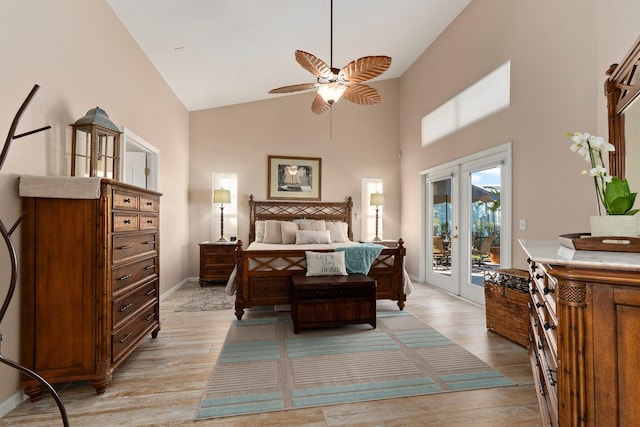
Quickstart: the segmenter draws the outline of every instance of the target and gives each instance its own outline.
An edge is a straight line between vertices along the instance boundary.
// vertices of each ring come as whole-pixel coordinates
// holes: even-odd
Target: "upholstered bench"
[[[370,324],[375,330],[376,326],[376,281],[367,275],[357,274],[351,274],[344,276],[292,276],[292,303],[291,310],[295,334],[304,329],[316,328],[350,324]]]

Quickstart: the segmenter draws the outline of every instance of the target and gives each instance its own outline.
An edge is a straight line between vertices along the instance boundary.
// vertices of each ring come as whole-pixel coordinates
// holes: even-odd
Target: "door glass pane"
[[[500,220],[501,216],[500,205],[500,167],[491,168],[472,172],[469,176],[471,181],[470,220],[471,239],[469,251],[471,263],[469,283],[479,286],[483,286],[484,270],[500,268]]]
[[[432,231],[433,243],[432,260],[433,272],[450,276],[452,268],[451,245],[452,194],[451,187],[451,178],[447,178],[442,180],[431,182],[432,188],[431,194],[433,195],[432,206],[433,206],[432,219]]]

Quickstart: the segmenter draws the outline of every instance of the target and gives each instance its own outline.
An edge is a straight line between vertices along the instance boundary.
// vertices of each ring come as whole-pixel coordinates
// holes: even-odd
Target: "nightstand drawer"
[[[204,273],[205,277],[210,278],[207,280],[227,280],[233,270],[233,266],[217,266],[219,267],[211,266],[206,266],[204,269]]]
[[[234,254],[225,254],[219,255],[206,253],[203,258],[202,261],[205,266],[210,266],[222,264],[234,264],[235,258]]]

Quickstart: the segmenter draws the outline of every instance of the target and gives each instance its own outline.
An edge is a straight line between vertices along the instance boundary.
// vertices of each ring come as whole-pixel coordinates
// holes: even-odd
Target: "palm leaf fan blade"
[[[274,94],[297,92],[316,88],[319,85],[316,83],[305,83],[303,84],[299,84],[286,86],[273,89],[268,92]]]
[[[356,84],[347,86],[342,96],[349,101],[361,105],[375,105],[382,102],[382,98],[378,91],[374,88],[364,84]]]
[[[331,105],[324,100],[321,95],[317,94],[313,100],[311,108],[313,112],[317,114],[321,114],[328,110],[329,109]]]
[[[324,77],[326,78],[332,76],[331,68],[322,60],[318,58],[314,55],[310,53],[300,50],[296,50],[295,55],[296,60],[303,68],[311,73],[317,77]]]
[[[351,62],[342,68],[340,72],[349,83],[360,83],[375,78],[388,70],[391,64],[391,58],[387,56],[366,56],[357,59]]]

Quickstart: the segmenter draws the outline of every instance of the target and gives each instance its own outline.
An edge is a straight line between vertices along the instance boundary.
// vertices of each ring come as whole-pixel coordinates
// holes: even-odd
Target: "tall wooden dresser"
[[[159,313],[159,201],[161,194],[108,179],[97,179],[95,197],[67,198],[63,195],[23,197],[23,206],[26,216],[22,225],[21,286],[21,362],[52,383],[89,380],[98,394],[104,392],[111,380],[113,370],[150,334],[155,338],[160,330]],[[38,400],[43,391],[39,383],[25,376],[22,383],[31,400]]]
[[[522,240],[521,244],[528,256],[532,279],[530,290],[531,297],[530,306],[531,335],[530,356],[544,426],[626,426],[637,425],[640,414],[640,402],[636,397],[640,374],[640,254],[634,253],[590,251],[575,251],[560,246],[554,241]]]

